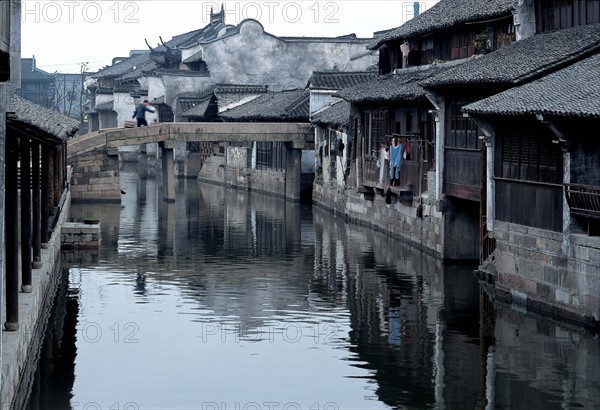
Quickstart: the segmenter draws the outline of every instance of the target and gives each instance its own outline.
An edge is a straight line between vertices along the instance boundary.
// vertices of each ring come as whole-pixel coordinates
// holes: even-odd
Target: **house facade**
[[[410,240],[446,260],[477,259],[479,252],[479,172],[481,150],[477,130],[463,121],[446,121],[446,115],[422,84],[432,77],[478,56],[500,48],[516,39],[513,23],[517,2],[510,0],[483,2],[471,0],[442,0],[428,10],[395,29],[388,31],[368,46],[379,53],[379,77],[363,84],[340,91],[338,95],[351,103],[350,129],[355,141],[350,152],[349,176],[343,189],[314,198],[331,207],[331,198],[337,198],[335,207],[352,219],[366,222]],[[465,137],[453,145],[457,153],[476,158],[456,163],[462,167],[459,192],[461,197],[455,202],[447,199],[442,182],[446,177],[441,166],[446,155],[446,128]]]
[[[493,176],[487,182],[494,206],[488,217],[491,222],[490,234],[497,242],[496,249],[481,268],[493,277],[497,291],[502,298],[519,301],[532,308],[591,324],[600,321],[600,213],[600,145],[590,132],[600,126],[600,85],[597,74],[600,67],[600,49],[593,54],[539,79],[466,106],[464,110],[487,130],[486,140],[490,150],[487,165]],[[568,29],[564,36],[568,37],[570,32],[577,32],[580,39],[582,30]],[[588,27],[600,34],[600,25],[596,24]]]

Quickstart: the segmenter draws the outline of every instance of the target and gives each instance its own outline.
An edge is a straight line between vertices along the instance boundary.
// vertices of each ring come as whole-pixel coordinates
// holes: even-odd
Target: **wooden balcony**
[[[587,225],[588,234],[595,236],[600,234],[600,186],[593,186],[577,184],[564,184],[567,202],[570,208],[571,215],[583,219]]]
[[[565,192],[568,204],[572,214],[596,219],[600,219],[600,186],[594,186],[575,184],[565,184]]]

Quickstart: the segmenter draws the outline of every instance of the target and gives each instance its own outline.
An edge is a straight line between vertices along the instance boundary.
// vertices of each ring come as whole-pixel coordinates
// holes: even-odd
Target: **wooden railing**
[[[577,184],[564,184],[566,198],[572,214],[589,218],[600,219],[600,186],[593,186]]]

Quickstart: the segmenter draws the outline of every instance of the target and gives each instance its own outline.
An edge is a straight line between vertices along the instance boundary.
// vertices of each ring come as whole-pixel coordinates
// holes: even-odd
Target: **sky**
[[[236,25],[246,18],[253,18],[261,22],[267,32],[277,36],[333,37],[354,33],[360,37],[372,38],[374,32],[398,27],[413,16],[413,1],[383,0],[340,0],[336,1],[320,0],[262,0],[252,1],[146,0],[141,1],[113,0],[80,1],[75,0],[23,0],[22,5],[22,58],[35,56],[37,67],[48,72],[79,73],[84,66],[86,71],[92,72],[111,64],[112,58],[127,56],[130,50],[148,49],[144,40],[154,47],[160,42],[159,35],[166,42],[174,36],[201,28],[208,24],[211,7],[216,11],[224,4],[226,24]],[[438,0],[420,0],[421,12],[433,6]]]

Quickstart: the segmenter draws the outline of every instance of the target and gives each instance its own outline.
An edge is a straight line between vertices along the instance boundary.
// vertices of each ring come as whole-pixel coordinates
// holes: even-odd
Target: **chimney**
[[[32,55],[31,72],[35,71],[36,63],[35,55]]]
[[[416,0],[413,4],[413,17],[417,17],[420,13],[420,3],[417,1]]]

